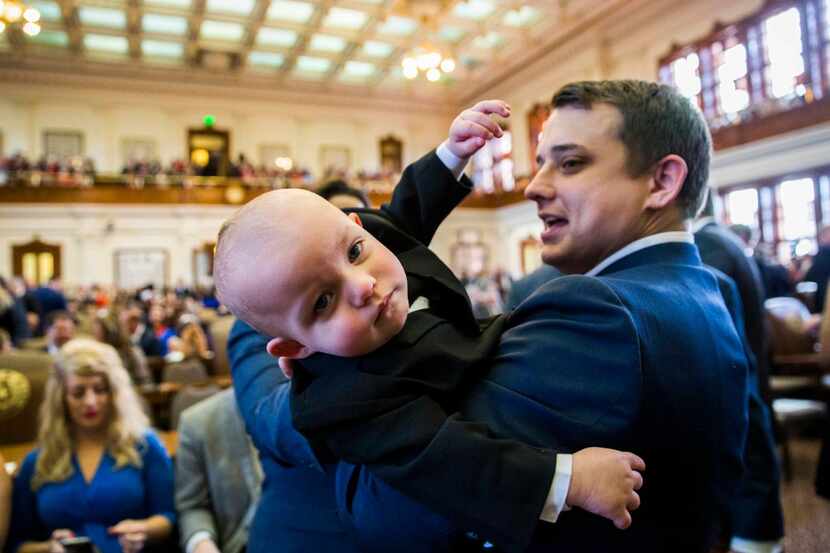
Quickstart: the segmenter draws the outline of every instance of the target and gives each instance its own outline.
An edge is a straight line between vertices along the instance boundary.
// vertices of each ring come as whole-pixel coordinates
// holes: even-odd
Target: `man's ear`
[[[293,359],[302,359],[307,357],[314,353],[311,349],[294,340],[278,337],[272,339],[267,343],[266,348],[267,352],[272,356],[277,358],[282,357]]]
[[[362,221],[357,213],[352,212],[348,214],[349,218],[358,225],[362,227],[363,227]]]
[[[645,206],[654,209],[662,209],[676,199],[682,189],[688,173],[688,168],[684,159],[678,155],[670,154],[658,161],[652,174],[651,187]]]

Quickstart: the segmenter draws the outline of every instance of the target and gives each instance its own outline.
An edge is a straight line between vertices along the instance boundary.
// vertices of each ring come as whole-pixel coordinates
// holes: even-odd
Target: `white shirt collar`
[[[661,244],[670,243],[685,243],[694,244],[694,239],[691,233],[686,231],[671,231],[650,235],[632,242],[609,256],[602,261],[596,266],[585,274],[587,276],[595,276],[609,266],[622,258],[649,247]]]
[[[716,221],[713,216],[706,216],[698,219],[693,222],[691,226],[691,231],[693,234],[697,232],[710,223],[715,223]]]

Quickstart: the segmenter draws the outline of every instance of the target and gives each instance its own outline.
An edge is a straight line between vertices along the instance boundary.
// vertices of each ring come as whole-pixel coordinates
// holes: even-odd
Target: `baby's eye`
[[[350,248],[348,252],[348,258],[350,262],[356,261],[360,256],[363,250],[363,246],[362,241],[360,241],[353,244]]]
[[[328,308],[334,296],[330,293],[324,293],[317,299],[314,305],[313,309],[315,314],[323,312]]]

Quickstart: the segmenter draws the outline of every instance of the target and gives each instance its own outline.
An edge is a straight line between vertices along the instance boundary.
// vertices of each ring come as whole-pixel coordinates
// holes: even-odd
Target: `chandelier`
[[[404,76],[408,79],[414,79],[423,74],[429,81],[434,82],[439,80],[443,74],[451,73],[455,69],[456,65],[455,60],[450,56],[446,56],[439,50],[428,44],[425,44],[418,47],[403,58],[401,62]]]
[[[41,28],[37,21],[41,20],[39,11],[17,0],[0,0],[0,33],[4,32],[8,26],[21,25],[23,32],[30,36],[35,36],[40,32]]]

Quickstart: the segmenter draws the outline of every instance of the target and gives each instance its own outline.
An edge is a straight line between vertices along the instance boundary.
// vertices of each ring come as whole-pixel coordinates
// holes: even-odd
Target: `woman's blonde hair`
[[[117,468],[129,465],[141,467],[142,463],[139,448],[144,446],[144,435],[149,425],[148,418],[141,408],[141,404],[118,354],[113,347],[90,339],[81,338],[69,341],[60,350],[53,370],[46,384],[45,395],[40,411],[40,423],[38,437],[39,452],[31,489],[36,490],[46,483],[63,481],[70,477],[73,471],[72,465],[73,441],[66,402],[67,389],[66,384],[68,375],[87,376],[103,376],[108,383],[110,394],[110,410],[106,443],[107,452],[113,457]]]

